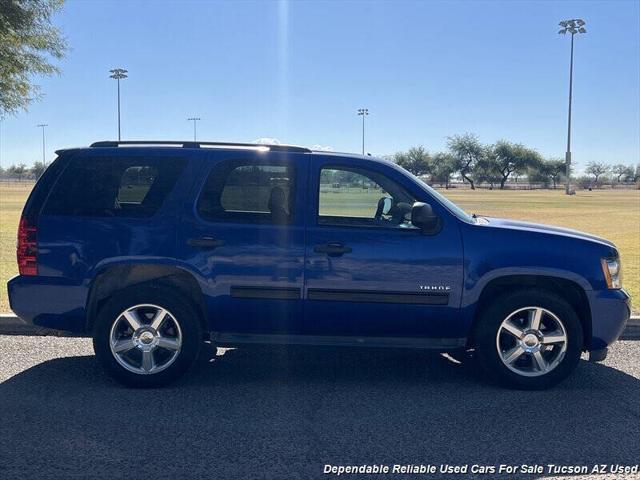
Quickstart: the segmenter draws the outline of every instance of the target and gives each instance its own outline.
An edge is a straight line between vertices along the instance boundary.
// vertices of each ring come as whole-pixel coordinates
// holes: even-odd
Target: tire
[[[93,345],[97,358],[109,374],[119,382],[130,387],[147,388],[167,385],[184,374],[198,357],[202,342],[203,334],[198,312],[191,302],[165,287],[141,286],[143,287],[130,287],[117,292],[100,308],[95,321],[93,333]]]
[[[508,387],[527,390],[540,390],[547,389],[559,383],[572,373],[579,363],[584,341],[582,325],[575,311],[565,300],[551,292],[533,289],[513,291],[500,296],[480,312],[473,334],[476,355],[481,366],[494,380]]]

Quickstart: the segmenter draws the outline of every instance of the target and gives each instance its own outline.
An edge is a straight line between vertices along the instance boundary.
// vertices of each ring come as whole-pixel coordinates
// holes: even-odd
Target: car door
[[[305,203],[305,189],[299,185],[306,185],[307,161],[303,156],[289,153],[240,151],[212,154],[211,167],[205,169],[205,179],[195,202],[195,208],[183,218],[179,234],[180,260],[196,273],[201,282],[208,319],[213,331],[242,334],[293,334],[301,329],[304,252],[304,212],[300,207]]]
[[[461,238],[457,221],[406,173],[382,161],[326,156],[315,160],[310,167],[310,200],[308,206],[308,226],[306,243],[305,304],[305,333],[309,335],[373,337],[461,337],[457,316],[460,304],[463,271]],[[428,202],[440,218],[441,227],[438,233],[427,236],[410,222],[413,201]]]

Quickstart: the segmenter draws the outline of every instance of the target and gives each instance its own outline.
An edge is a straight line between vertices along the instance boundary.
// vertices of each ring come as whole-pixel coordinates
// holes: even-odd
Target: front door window
[[[395,182],[376,172],[360,169],[340,167],[324,167],[320,174],[318,213],[317,222],[320,225],[416,229],[411,223],[411,209],[415,199],[403,188]]]

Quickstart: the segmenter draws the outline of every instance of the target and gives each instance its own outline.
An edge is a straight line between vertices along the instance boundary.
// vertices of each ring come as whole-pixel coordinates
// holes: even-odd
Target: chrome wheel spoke
[[[161,326],[166,317],[167,313],[166,309],[160,308],[155,315],[150,325],[153,329],[157,331]]]
[[[132,309],[123,313],[124,318],[126,319],[130,327],[135,331],[141,328],[142,324],[142,323],[136,311]]]
[[[524,349],[519,345],[517,345],[517,346],[507,352],[503,353],[503,359],[505,363],[510,364],[514,362],[524,353]]]
[[[542,340],[542,344],[553,344],[566,342],[566,336],[561,330],[557,330],[552,332],[544,334]]]
[[[532,356],[536,367],[540,372],[546,372],[548,369],[548,364],[547,362],[542,355],[543,354],[539,351],[535,351]]]
[[[142,368],[146,373],[150,373],[155,367],[155,360],[153,354],[153,350],[145,350],[142,354]]]
[[[112,347],[114,352],[119,354],[124,353],[134,348],[135,348],[135,344],[132,338],[118,340],[114,343]]]
[[[179,340],[173,338],[165,337],[159,337],[157,346],[163,348],[170,350],[176,351],[180,348],[180,344]]]
[[[502,326],[503,329],[511,334],[517,338],[521,338],[523,334],[523,330],[518,326],[511,321],[506,321]]]
[[[529,311],[529,328],[532,330],[539,330],[542,318],[543,312],[543,308],[536,308]]]

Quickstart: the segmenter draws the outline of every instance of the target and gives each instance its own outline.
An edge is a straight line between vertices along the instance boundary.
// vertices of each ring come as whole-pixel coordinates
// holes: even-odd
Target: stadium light
[[[193,121],[193,131],[194,143],[196,140],[197,134],[196,123],[202,119],[198,117],[192,117],[187,119],[189,121]]]
[[[359,108],[357,114],[362,117],[362,155],[366,154],[365,153],[365,117],[369,115],[369,112],[367,108]]]
[[[121,139],[121,131],[120,108],[120,80],[128,77],[128,70],[120,68],[115,68],[109,71],[111,72],[110,78],[117,80],[117,100],[118,122],[118,141],[122,140]]]
[[[567,136],[567,148],[565,156],[566,177],[565,194],[570,195],[571,150],[571,131],[572,109],[572,92],[573,70],[574,36],[577,34],[587,33],[584,27],[585,21],[581,19],[572,19],[558,22],[561,28],[558,33],[565,36],[568,32],[571,36],[570,72],[569,87],[568,127]]]

